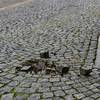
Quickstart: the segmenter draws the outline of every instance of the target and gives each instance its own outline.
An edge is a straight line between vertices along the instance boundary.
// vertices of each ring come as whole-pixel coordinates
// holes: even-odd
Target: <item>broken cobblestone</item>
[[[25,2],[2,9],[0,7],[0,100],[40,100],[73,100],[77,99],[82,100],[100,100],[100,69],[100,52],[98,40],[98,36],[100,29],[100,4],[99,0],[26,0]],[[91,75],[89,77],[83,76],[87,74],[82,72],[84,75],[80,75],[80,67],[83,66],[82,68],[86,70],[83,65],[88,66],[92,64],[93,62],[93,67],[92,71],[87,72]],[[19,65],[25,69],[23,70],[28,70],[31,68],[25,68],[24,66],[34,66],[36,70],[32,72],[26,72],[20,71]],[[57,63],[61,63],[59,64],[63,67],[64,66],[68,68],[66,71],[60,68],[60,72],[54,72],[58,70],[53,66]],[[47,61],[47,69],[50,74],[46,74],[44,61]],[[35,64],[31,65],[36,59]],[[40,62],[36,64],[39,60]],[[64,73],[64,75],[61,74]],[[98,52],[97,50],[98,47]]]

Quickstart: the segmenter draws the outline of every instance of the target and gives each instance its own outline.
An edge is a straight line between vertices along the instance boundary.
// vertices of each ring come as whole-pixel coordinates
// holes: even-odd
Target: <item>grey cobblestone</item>
[[[40,94],[33,94],[27,99],[30,100],[40,100]]]
[[[54,94],[56,96],[65,96],[65,93],[62,91],[55,91]]]
[[[73,96],[77,99],[81,99],[85,97],[83,94],[76,94]]]
[[[51,92],[47,92],[49,93],[43,93],[43,98],[48,98],[53,97],[53,93]]]
[[[60,80],[60,78],[50,78],[50,82],[59,82]]]
[[[91,97],[95,99],[99,98],[100,94],[100,93],[96,93],[91,96]]]
[[[76,94],[78,92],[76,90],[72,88],[73,89],[65,90],[64,90],[66,94]]]
[[[0,100],[27,100],[25,99],[32,100],[69,100],[73,100],[77,99],[82,100],[100,100],[100,67],[100,49],[98,43],[98,52],[97,49],[98,36],[100,29],[100,0],[27,0],[21,4],[14,5],[4,9],[0,9]],[[56,75],[45,75],[45,71],[40,72],[36,74],[33,71],[32,75],[29,71],[28,73],[24,72],[16,72],[15,68],[23,61],[33,58],[40,58],[40,52],[47,50],[50,52],[50,56],[49,60],[57,62],[62,62],[70,66],[70,68],[67,74],[61,77],[62,73],[57,72]],[[92,63],[94,63],[95,59],[97,51],[97,57],[96,62],[89,77],[83,76],[85,75],[80,75],[80,67],[84,63],[87,67]],[[17,0],[12,0],[15,1]]]
[[[61,97],[55,97],[54,100],[65,100]]]
[[[48,82],[44,83],[41,83],[41,86],[46,88],[47,86],[47,88],[52,86],[52,84]]]
[[[28,95],[24,94],[16,94],[18,95],[14,97],[14,100],[24,100],[28,98]]]
[[[20,83],[17,81],[13,81],[9,83],[8,86],[15,87]]]
[[[24,88],[16,87],[15,90],[16,92],[23,93],[23,91],[26,89]]]
[[[68,95],[63,98],[66,100],[75,100],[75,99],[72,95]]]
[[[90,97],[86,97],[86,98],[81,99],[83,100],[94,100],[94,99]]]
[[[0,83],[0,87],[4,86],[5,85]]]
[[[13,95],[15,94],[4,94],[6,95],[2,95],[1,100],[13,100]]]
[[[38,91],[41,92],[50,92],[50,88],[44,87],[40,87]]]
[[[51,91],[61,90],[61,87],[51,87]]]
[[[14,88],[6,86],[1,88],[0,89],[0,94],[3,94],[8,93]]]

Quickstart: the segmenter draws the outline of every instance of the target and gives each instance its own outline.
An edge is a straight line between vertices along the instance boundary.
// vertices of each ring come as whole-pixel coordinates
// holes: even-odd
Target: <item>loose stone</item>
[[[84,67],[80,67],[80,74],[82,75],[89,76],[92,71],[92,66],[82,66]]]

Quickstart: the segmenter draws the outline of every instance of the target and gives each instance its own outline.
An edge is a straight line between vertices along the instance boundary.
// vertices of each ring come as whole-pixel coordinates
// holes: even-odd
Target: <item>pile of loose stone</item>
[[[62,61],[58,60],[60,59],[51,60],[49,55],[49,51],[45,51],[47,52],[41,52],[40,54],[40,58],[33,59],[29,59],[22,62],[17,66],[16,66],[15,70],[16,68],[16,73],[18,73],[20,71],[28,73],[29,71],[32,75],[33,73],[36,74],[39,72],[45,71],[43,72],[46,74],[56,75],[58,73],[62,76],[65,74],[67,74],[71,66],[71,65],[66,62],[66,60]],[[89,76],[92,71],[93,67],[93,62],[90,66],[82,65],[80,68],[80,74],[87,76]]]
[[[40,54],[40,58],[32,59],[27,60],[22,62],[17,66],[16,67],[16,72],[21,71],[28,72],[36,74],[41,71],[45,70],[45,74],[51,74],[56,75],[58,71],[62,76],[62,72],[64,74],[68,72],[69,68],[69,66],[65,64],[61,63],[61,61],[57,60],[53,61],[55,60],[48,59],[51,58],[49,56],[49,52],[48,51],[46,52],[41,52]]]

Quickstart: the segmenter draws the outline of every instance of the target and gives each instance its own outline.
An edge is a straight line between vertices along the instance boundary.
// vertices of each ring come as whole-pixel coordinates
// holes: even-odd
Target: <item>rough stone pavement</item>
[[[99,0],[31,0],[30,2],[19,5],[7,9],[0,10],[0,96],[1,100],[57,100],[55,99],[62,100],[100,100],[100,66],[95,65],[96,54],[98,42],[98,36],[100,32],[100,4]],[[15,74],[15,66],[20,62],[27,59],[34,58],[39,58],[39,53],[43,50],[49,50],[50,54],[51,60],[60,59],[58,60],[65,61],[69,64],[70,62],[71,68],[67,75],[65,75],[62,77],[59,75],[54,76],[46,75],[42,73],[38,73],[37,75],[33,75],[29,73],[20,72]],[[79,74],[79,69],[81,64],[89,65],[94,62],[94,67],[90,77],[86,77]],[[57,54],[53,56],[52,52]]]
[[[22,2],[30,1],[28,0],[8,0],[10,1],[6,0],[0,0],[0,8],[2,8],[14,5],[24,3]]]

